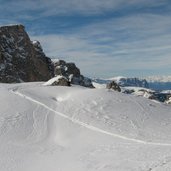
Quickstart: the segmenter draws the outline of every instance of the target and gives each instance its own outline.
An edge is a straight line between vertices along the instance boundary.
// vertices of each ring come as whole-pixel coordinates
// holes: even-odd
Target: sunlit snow
[[[171,171],[171,106],[163,103],[157,103],[145,98],[115,92],[101,87],[100,89],[90,89],[77,86],[66,87],[54,86],[46,86],[41,83],[23,83],[19,84],[0,84],[0,92],[1,96],[0,101],[0,171],[96,171]]]

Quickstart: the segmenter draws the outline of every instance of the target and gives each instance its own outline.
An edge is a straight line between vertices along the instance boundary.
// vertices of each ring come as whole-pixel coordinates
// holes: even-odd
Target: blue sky
[[[141,77],[151,75],[171,75],[171,0],[85,0],[4,0],[0,0],[0,25],[21,23],[24,25],[32,40],[39,40],[41,43],[46,54],[50,57],[63,59],[69,62],[75,62],[83,74],[92,77],[111,77],[119,75],[128,76],[132,77],[137,76]]]

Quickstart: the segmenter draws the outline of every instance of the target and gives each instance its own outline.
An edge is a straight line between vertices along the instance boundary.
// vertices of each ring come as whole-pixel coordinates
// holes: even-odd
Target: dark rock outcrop
[[[55,69],[55,75],[66,75],[68,78],[71,74],[72,75],[75,77],[79,77],[80,75],[80,71],[76,66],[74,63],[67,63],[63,60],[60,60],[54,63]]]
[[[81,75],[79,68],[78,69],[74,63],[68,63],[63,60],[58,60],[60,61],[54,62],[54,72],[56,76],[60,75],[66,77],[71,83],[72,84],[80,85],[85,87],[94,88],[94,86],[92,84],[91,79],[88,78],[83,76],[84,75]]]
[[[154,100],[161,102],[165,102],[169,101],[169,100],[171,96],[171,94],[161,93],[156,92],[154,93],[148,98]]]
[[[119,85],[114,81],[111,82],[106,85],[107,90],[108,89],[111,89],[116,91],[121,92],[121,89]]]
[[[14,25],[10,26],[6,26],[0,27],[0,82],[8,83],[19,82],[43,81],[46,81],[54,76],[53,66],[50,58],[46,57],[41,47],[40,43],[36,41],[32,42],[27,34],[23,25]]]
[[[126,89],[121,93],[130,94],[131,94],[135,92],[133,89]]]

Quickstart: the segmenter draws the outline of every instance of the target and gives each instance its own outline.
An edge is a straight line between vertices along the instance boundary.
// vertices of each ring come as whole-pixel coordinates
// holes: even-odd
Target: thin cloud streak
[[[0,10],[3,12],[7,11],[11,14],[22,14],[26,13],[30,14],[30,18],[44,17],[58,15],[72,15],[76,14],[87,15],[92,15],[103,14],[106,12],[112,12],[117,11],[122,9],[133,8],[141,9],[144,8],[154,8],[158,6],[160,7],[162,5],[166,5],[170,2],[167,0],[137,0],[128,0],[130,1],[124,0],[85,0],[47,0],[24,0],[26,1],[21,0],[17,0],[5,1],[2,0]],[[37,15],[33,15],[28,12],[35,12],[35,10]]]
[[[132,68],[136,69],[147,70],[153,69],[154,73],[158,70],[166,67],[171,66],[171,60],[170,56],[171,52],[171,23],[169,22],[170,16],[164,16],[151,14],[145,15],[139,16],[129,16],[115,19],[111,19],[107,21],[94,24],[82,28],[79,32],[73,33],[70,35],[55,35],[33,36],[33,38],[40,40],[43,45],[45,50],[48,55],[55,57],[62,57],[71,61],[75,61],[81,66],[84,73],[88,75],[90,71],[91,72],[86,63],[88,63],[92,69],[93,74],[95,70],[99,72],[99,76],[105,75],[103,71],[106,71],[106,75],[117,73],[122,67],[122,70],[130,70],[129,74],[136,74],[131,72]],[[105,62],[107,69],[101,69]],[[113,71],[113,73],[109,72]]]

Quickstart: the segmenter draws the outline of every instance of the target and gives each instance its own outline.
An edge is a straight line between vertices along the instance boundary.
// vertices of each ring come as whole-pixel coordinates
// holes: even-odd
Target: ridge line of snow
[[[74,117],[69,117],[66,115],[60,112],[58,112],[53,109],[49,107],[43,103],[32,98],[19,92],[18,92],[16,88],[12,89],[9,91],[12,92],[14,94],[26,99],[43,107],[47,109],[52,112],[56,113],[56,114],[77,124],[93,131],[108,135],[113,137],[118,138],[125,140],[131,141],[137,143],[148,145],[165,146],[171,146],[171,144],[165,143],[161,143],[149,142],[145,141],[132,138],[130,138],[120,135],[109,132],[96,127],[80,121],[76,119],[72,118]]]

